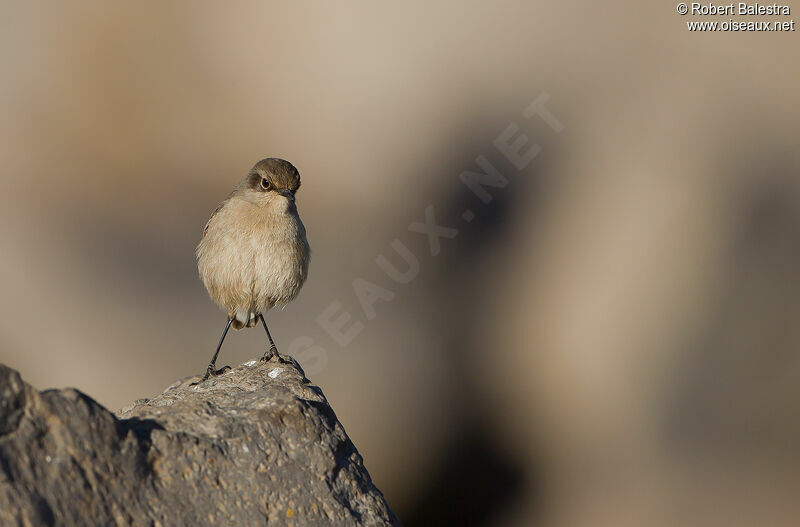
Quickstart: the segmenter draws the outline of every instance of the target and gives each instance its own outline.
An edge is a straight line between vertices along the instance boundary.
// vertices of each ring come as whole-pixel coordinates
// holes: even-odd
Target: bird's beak
[[[294,193],[289,190],[285,190],[278,193],[291,201],[295,201],[295,198]]]

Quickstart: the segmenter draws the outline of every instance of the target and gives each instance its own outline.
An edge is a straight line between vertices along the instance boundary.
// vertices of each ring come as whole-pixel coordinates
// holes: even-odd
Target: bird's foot
[[[207,380],[211,377],[217,377],[222,375],[232,369],[231,367],[227,365],[217,370],[214,369],[210,364],[201,380],[193,383],[190,385],[197,385]]]
[[[278,352],[277,347],[273,345],[270,348],[261,358],[259,361],[264,363],[269,362],[275,359],[280,363],[292,364],[293,362],[289,357],[282,355]]]

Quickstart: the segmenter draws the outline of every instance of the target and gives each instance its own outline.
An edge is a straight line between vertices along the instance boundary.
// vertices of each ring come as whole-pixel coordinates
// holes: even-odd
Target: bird
[[[279,353],[263,315],[273,307],[286,305],[296,297],[307,279],[311,251],[306,235],[306,230],[297,210],[296,196],[301,184],[299,171],[288,161],[277,158],[266,158],[257,162],[213,212],[205,227],[196,251],[199,275],[210,297],[227,315],[227,323],[201,382],[223,373],[226,368],[215,370],[216,361],[225,338],[230,328],[239,329],[253,327],[260,321],[265,329],[270,346],[260,360],[265,362],[277,358],[279,362],[291,362]]]

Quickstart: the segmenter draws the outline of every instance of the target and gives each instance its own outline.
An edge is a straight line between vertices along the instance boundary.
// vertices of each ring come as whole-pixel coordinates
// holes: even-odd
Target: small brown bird
[[[237,185],[227,199],[218,206],[207,223],[196,251],[200,276],[211,298],[226,311],[229,319],[202,381],[222,372],[215,370],[216,359],[231,325],[236,329],[255,326],[260,320],[266,331],[271,346],[260,360],[267,361],[275,357],[280,361],[286,361],[278,352],[263,316],[271,307],[285,305],[296,297],[307,277],[310,254],[305,228],[299,216],[294,197],[300,186],[300,174],[289,161],[274,158],[260,160]]]

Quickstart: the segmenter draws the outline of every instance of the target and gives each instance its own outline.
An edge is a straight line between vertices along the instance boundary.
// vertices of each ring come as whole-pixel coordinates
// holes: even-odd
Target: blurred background
[[[429,2],[415,6],[365,2],[299,4],[262,2],[1,2],[0,17],[0,358],[38,388],[76,386],[113,410],[205,368],[225,321],[198,279],[193,252],[210,212],[260,157],[285,157],[299,168],[304,183],[297,200],[314,251],[309,280],[296,302],[267,316],[279,347],[298,358],[314,383],[321,386],[359,450],[374,480],[406,525],[546,526],[797,525],[800,484],[800,179],[798,175],[800,67],[797,33],[691,33],[669,2]],[[509,181],[486,205],[458,179],[484,155]],[[513,123],[542,151],[521,171],[494,146],[495,139]],[[239,364],[264,353],[263,333],[255,329],[229,335],[219,364]],[[458,237],[441,239],[441,253],[432,257],[426,236],[408,229],[432,205],[437,223],[459,229]],[[419,261],[419,274],[407,284],[394,283],[375,262],[381,254],[402,271],[404,260],[391,246],[397,238]],[[316,321],[331,305],[361,332],[342,346]],[[359,278],[393,292],[392,300],[376,300],[370,321],[352,287]],[[546,107],[566,127],[560,132],[522,111],[543,92],[551,97]]]

